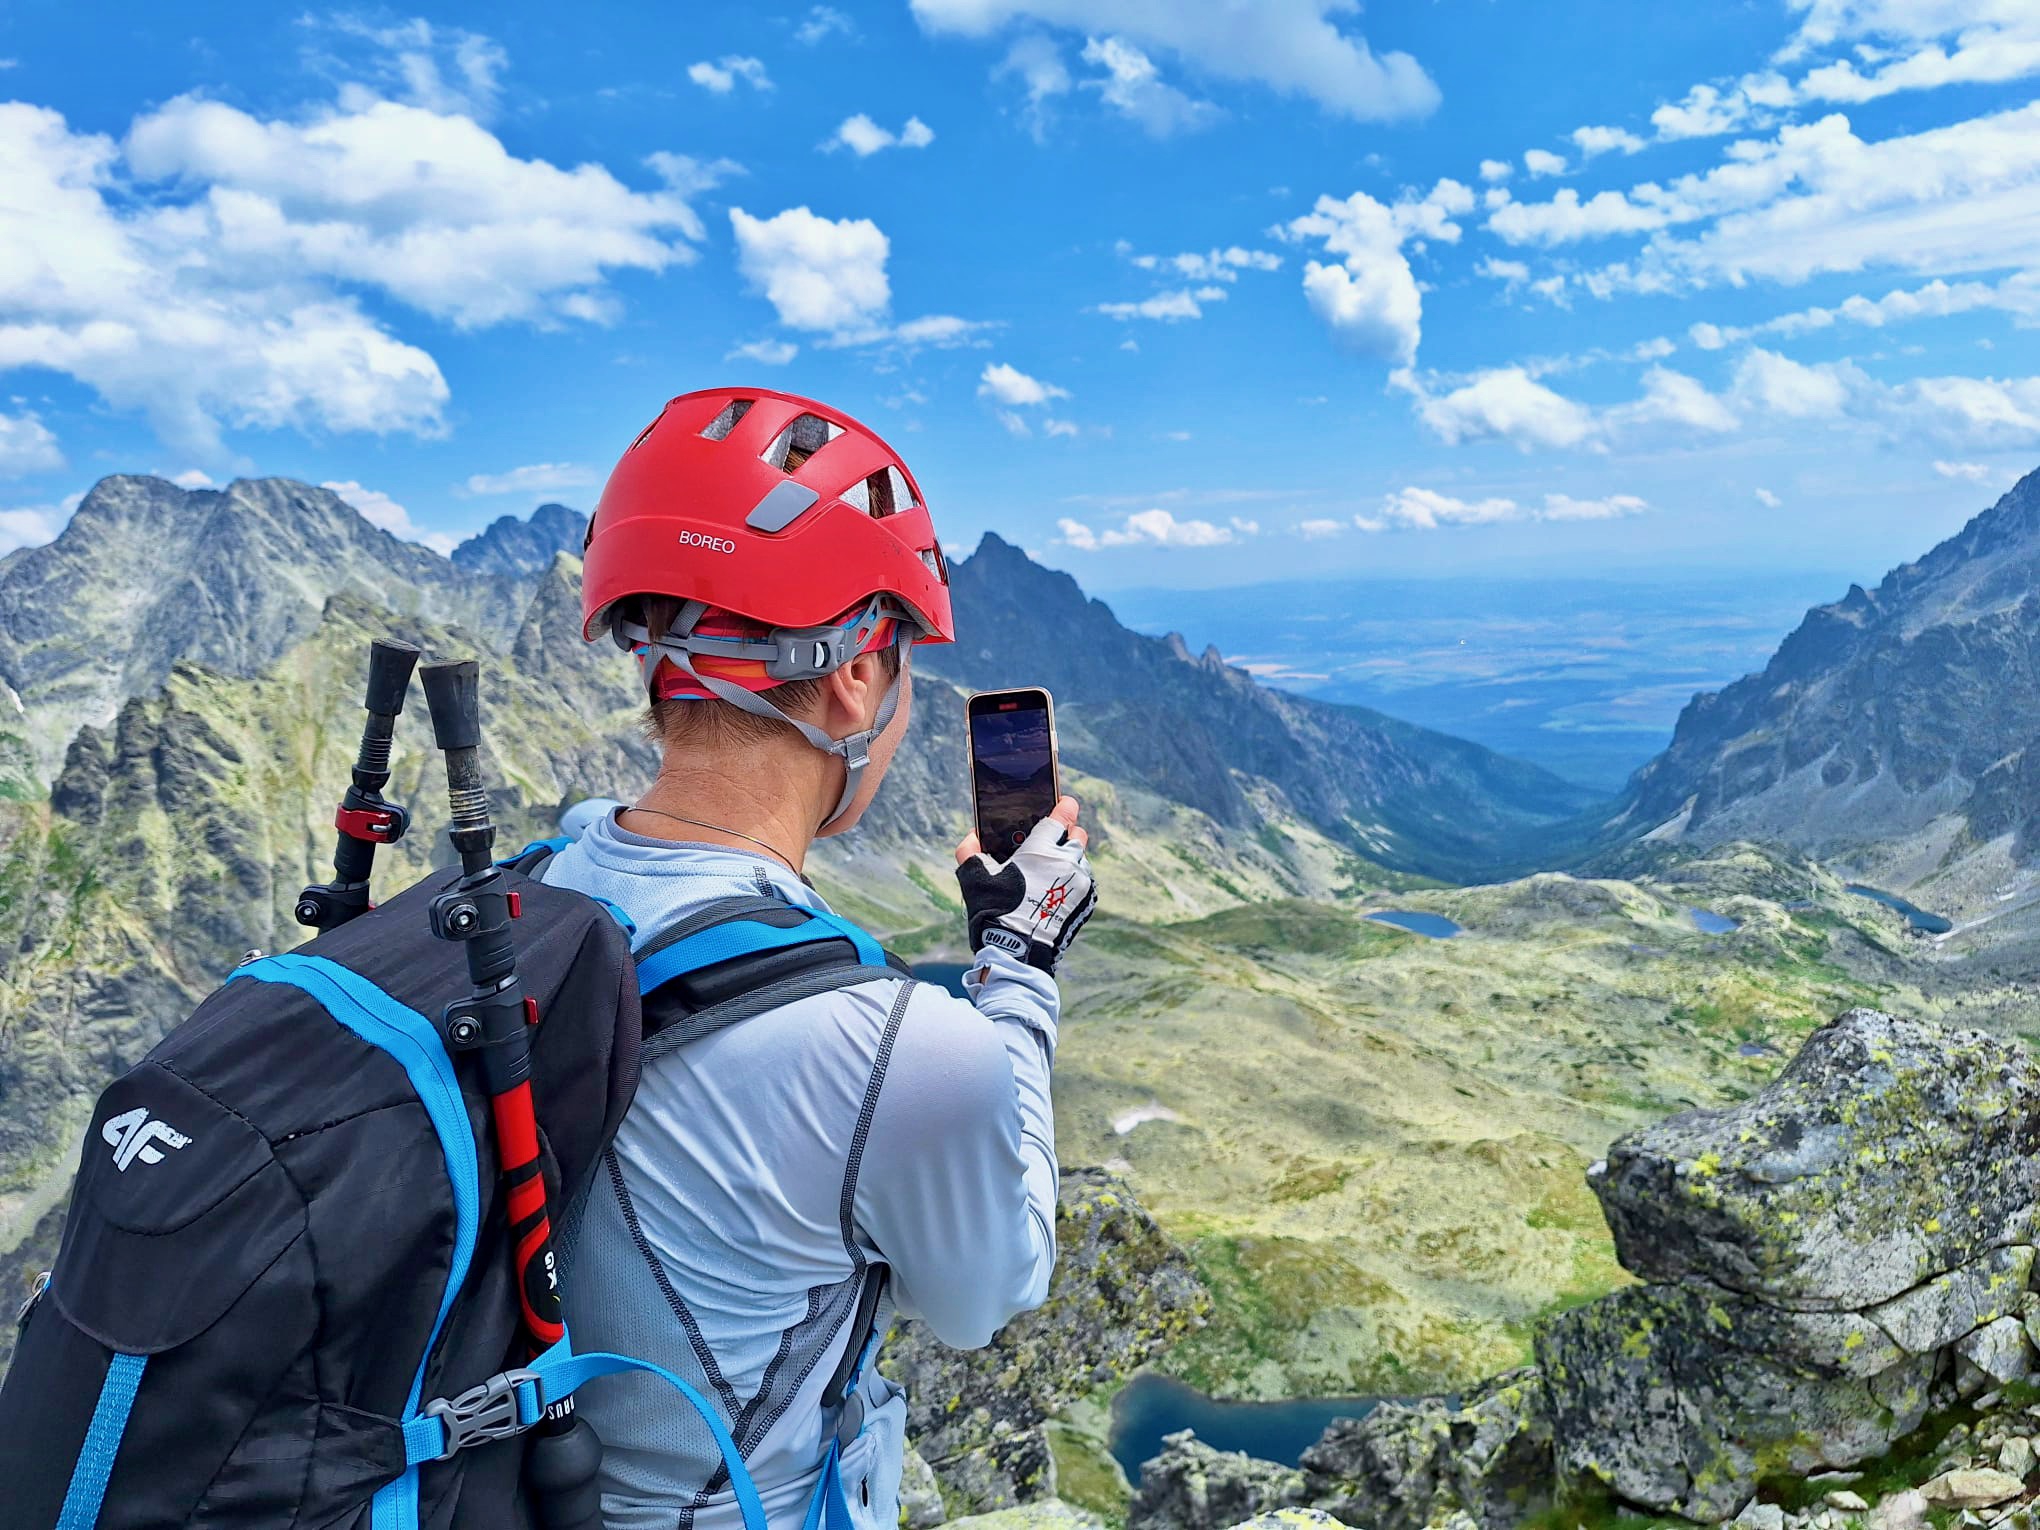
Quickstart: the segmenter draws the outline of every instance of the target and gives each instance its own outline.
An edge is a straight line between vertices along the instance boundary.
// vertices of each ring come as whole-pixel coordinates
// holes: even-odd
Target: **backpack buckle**
[[[493,1376],[451,1399],[439,1398],[425,1404],[422,1414],[441,1420],[446,1436],[443,1452],[434,1459],[443,1460],[470,1446],[510,1438],[530,1428],[537,1421],[524,1422],[516,1389],[522,1385],[539,1383],[538,1373],[527,1369],[512,1369]]]

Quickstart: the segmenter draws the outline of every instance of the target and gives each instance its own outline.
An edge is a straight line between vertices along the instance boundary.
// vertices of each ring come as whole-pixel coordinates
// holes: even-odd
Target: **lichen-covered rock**
[[[1988,1469],[1966,1469],[1947,1472],[1922,1485],[1920,1492],[1928,1505],[1941,1508],[1981,1508],[2001,1503],[2020,1494],[2025,1486],[2020,1479],[2005,1472]]]
[[[1956,1353],[1977,1368],[1991,1383],[2002,1384],[2026,1378],[2033,1370],[2033,1351],[2022,1323],[2016,1316],[2004,1316],[1990,1322],[1963,1337],[1955,1345]]]
[[[1538,1338],[1538,1356],[1551,1404],[1559,1485],[1568,1493],[1610,1491],[1632,1502],[1712,1522],[1729,1518],[1747,1501],[1761,1476],[1782,1472],[1801,1474],[1872,1458],[1919,1424],[1926,1411],[1935,1358],[1907,1355],[1858,1314],[1793,1314],[1698,1283],[1628,1288],[1556,1318]]]
[[[1917,1489],[1908,1489],[1888,1495],[1873,1506],[1865,1522],[1866,1530],[1921,1530],[1925,1526],[1928,1506],[1924,1497]]]
[[[1551,1409],[1561,1491],[1611,1491],[1622,1500],[1709,1521],[1734,1515],[1764,1476],[1847,1466],[1879,1456],[1922,1421],[1936,1383],[1966,1397],[2030,1374],[2034,1358],[2028,1336],[2040,1073],[2020,1046],[1860,1009],[1824,1027],[1770,1086],[1733,1109],[1688,1112],[1622,1140],[1593,1179],[1626,1266],[1655,1283],[1620,1291],[1551,1321],[1536,1343]]]
[[[1337,1419],[1303,1457],[1312,1502],[1346,1523],[1374,1530],[1421,1530],[1462,1512],[1481,1530],[1504,1530],[1551,1506],[1553,1478],[1552,1430],[1544,1386],[1536,1370],[1524,1369],[1492,1379],[1455,1407],[1439,1399],[1383,1404],[1362,1420]]]
[[[1866,1309],[1865,1315],[1909,1353],[1921,1354],[1943,1347],[2002,1315],[2019,1313],[2034,1265],[2034,1249],[2023,1244],[1989,1251],[1983,1258],[1931,1279],[1893,1299]]]
[[[944,1523],[948,1517],[938,1482],[932,1470],[916,1449],[909,1445],[904,1452],[899,1499],[900,1509],[899,1530],[933,1530]]]
[[[1231,1528],[1231,1530],[1338,1530],[1342,1523],[1319,1509],[1290,1507],[1258,1514],[1253,1518]]]
[[[1856,1009],[1818,1031],[1774,1081],[1752,1098],[1728,1109],[1685,1112],[1618,1142],[1593,1181],[1625,1267],[1650,1281],[1700,1279],[1784,1305],[1835,1310],[1879,1303],[2007,1245],[2028,1241],[2040,1183],[2040,1071],[2020,1047],[1986,1035]]]
[[[1166,1435],[1162,1454],[1142,1465],[1139,1491],[1128,1517],[1128,1530],[1219,1530],[1267,1512],[1301,1505],[1306,1495],[1304,1473],[1236,1452],[1221,1452],[1199,1442],[1191,1430]]]
[[[1054,1413],[1086,1394],[1133,1371],[1202,1322],[1210,1301],[1186,1257],[1148,1215],[1122,1181],[1098,1169],[1071,1169],[1062,1174],[1057,1229],[1060,1254],[1049,1297],[1042,1307],[1013,1321],[983,1350],[948,1350],[917,1324],[903,1323],[884,1347],[881,1369],[908,1390],[910,1437],[934,1470],[952,1506],[983,1512],[1054,1495],[1054,1457],[1041,1425]]]
[[[1031,1503],[959,1518],[948,1522],[948,1530],[1105,1530],[1104,1521],[1093,1513],[1052,1497]]]

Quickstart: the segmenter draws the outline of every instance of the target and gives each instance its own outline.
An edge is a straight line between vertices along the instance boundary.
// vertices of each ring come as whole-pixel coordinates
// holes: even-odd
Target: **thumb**
[[[973,828],[955,847],[955,859],[959,866],[983,853],[978,833]]]

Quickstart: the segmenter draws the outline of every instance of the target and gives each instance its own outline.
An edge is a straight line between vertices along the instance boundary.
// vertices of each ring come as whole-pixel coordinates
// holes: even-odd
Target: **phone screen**
[[[1007,859],[1030,830],[1056,805],[1058,789],[1052,707],[1047,691],[1034,688],[980,694],[969,699],[968,712],[977,833],[984,850],[996,859]]]

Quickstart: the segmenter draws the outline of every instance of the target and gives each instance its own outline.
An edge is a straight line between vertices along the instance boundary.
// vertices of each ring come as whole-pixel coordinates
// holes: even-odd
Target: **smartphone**
[[[1035,687],[977,693],[967,700],[968,745],[971,756],[975,823],[981,847],[996,860],[1008,859],[1030,830],[1053,810],[1060,794],[1052,698],[1045,689]]]

